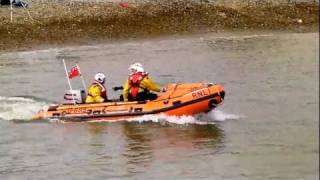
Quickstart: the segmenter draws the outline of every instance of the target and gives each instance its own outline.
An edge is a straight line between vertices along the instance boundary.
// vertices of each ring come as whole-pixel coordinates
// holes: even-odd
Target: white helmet
[[[103,84],[105,81],[106,76],[102,73],[97,73],[94,77],[95,80],[100,83]]]
[[[129,71],[133,72],[131,73],[141,72],[145,72],[143,68],[142,64],[137,62],[138,63],[135,63],[129,66]]]

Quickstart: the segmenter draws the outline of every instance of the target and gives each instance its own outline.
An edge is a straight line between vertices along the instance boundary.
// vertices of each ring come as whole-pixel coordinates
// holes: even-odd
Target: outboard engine
[[[81,104],[85,102],[86,95],[85,90],[66,90],[65,94],[64,95],[64,104],[73,104],[74,102],[74,100],[77,104]]]

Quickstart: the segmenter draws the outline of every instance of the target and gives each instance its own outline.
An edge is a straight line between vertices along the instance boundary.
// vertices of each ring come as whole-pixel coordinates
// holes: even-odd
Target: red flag
[[[68,73],[69,79],[71,79],[80,75],[80,68],[77,66],[73,66],[75,67],[72,67]]]

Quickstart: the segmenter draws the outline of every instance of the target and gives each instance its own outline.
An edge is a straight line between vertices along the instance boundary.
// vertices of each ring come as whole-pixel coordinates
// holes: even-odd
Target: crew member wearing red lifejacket
[[[148,75],[144,70],[141,64],[140,63],[136,63],[132,65],[129,68],[132,74],[129,76],[128,80],[124,83],[123,88],[123,100],[126,101],[138,101],[149,100],[153,100],[157,98],[156,94],[149,92],[151,91],[160,92],[161,90],[160,86],[155,83]]]
[[[88,94],[86,98],[86,103],[100,103],[105,102],[108,100],[107,96],[107,92],[105,86],[104,87],[105,79],[105,75],[102,73],[97,73],[94,78],[95,79],[93,83],[90,86],[88,90]]]

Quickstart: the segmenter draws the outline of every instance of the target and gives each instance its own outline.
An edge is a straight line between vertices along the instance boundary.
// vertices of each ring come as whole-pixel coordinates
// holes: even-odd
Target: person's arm
[[[129,85],[129,81],[127,79],[123,86],[123,97],[124,101],[128,101],[129,87],[130,89]]]
[[[142,82],[144,87],[152,91],[159,92],[161,91],[161,87],[157,84],[149,77],[148,76],[144,78]]]

